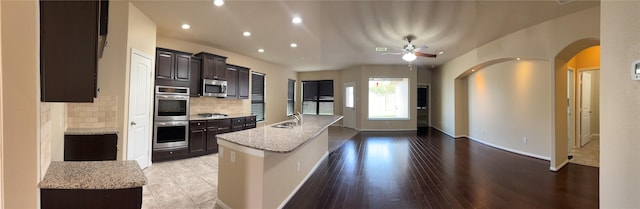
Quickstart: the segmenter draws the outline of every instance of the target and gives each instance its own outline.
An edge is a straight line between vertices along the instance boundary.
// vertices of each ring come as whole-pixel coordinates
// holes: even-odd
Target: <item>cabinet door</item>
[[[204,55],[205,56],[201,56],[202,58],[202,78],[205,79],[214,79],[214,68],[215,66],[213,57]]]
[[[218,127],[209,127],[208,126],[207,131],[206,150],[209,152],[218,152],[218,146],[216,138],[217,131]]]
[[[99,1],[40,1],[40,55],[40,79],[41,101],[46,102],[93,102],[96,92],[98,55]]]
[[[197,58],[192,57],[191,59],[190,70],[190,96],[201,96],[201,90],[202,86],[201,84],[202,80],[200,75],[201,69],[201,60]]]
[[[205,147],[206,129],[192,129],[191,131],[190,129],[189,146],[189,153],[195,153],[204,151]]]
[[[221,57],[215,57],[214,62],[215,67],[214,78],[218,80],[224,80],[228,79],[226,77],[227,72],[226,70],[227,66],[226,63],[226,59]]]
[[[191,60],[191,56],[187,54],[176,54],[176,62],[175,75],[174,79],[178,81],[189,81],[190,68],[189,68]]]
[[[228,67],[226,70],[227,84],[227,96],[226,98],[230,99],[234,99],[238,96],[237,92],[238,88],[238,70],[232,67]]]
[[[236,131],[243,130],[245,126],[245,118],[243,117],[241,118],[232,118],[231,121],[231,129],[232,131]]]
[[[174,57],[174,53],[163,51],[157,51],[156,56],[156,79],[172,80],[173,79],[174,67],[173,63]]]
[[[243,128],[247,129],[256,128],[256,116],[247,116],[249,117],[245,117],[245,127]]]
[[[238,93],[237,91],[238,98],[243,99],[248,99],[249,97],[249,69],[244,68],[240,68],[238,71]]]

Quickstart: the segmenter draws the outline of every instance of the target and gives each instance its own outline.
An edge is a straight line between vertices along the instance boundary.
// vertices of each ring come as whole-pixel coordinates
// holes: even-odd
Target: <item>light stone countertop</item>
[[[49,167],[43,180],[39,183],[38,187],[44,189],[120,189],[141,187],[147,183],[147,179],[135,160],[128,161],[53,161]]]
[[[65,135],[97,135],[114,134],[118,134],[118,130],[115,128],[69,128],[65,130]]]
[[[320,134],[324,130],[334,123],[342,119],[344,116],[336,115],[303,115],[303,121],[302,125],[291,128],[276,128],[271,126],[285,122],[285,121],[252,129],[216,135],[219,140],[224,140],[232,143],[251,148],[266,151],[285,153],[292,152],[310,139],[312,139]]]

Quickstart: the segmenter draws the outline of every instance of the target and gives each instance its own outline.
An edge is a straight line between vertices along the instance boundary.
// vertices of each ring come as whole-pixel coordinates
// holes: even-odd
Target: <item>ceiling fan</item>
[[[383,53],[383,55],[391,54],[396,55],[402,55],[402,59],[408,62],[411,62],[415,60],[418,56],[423,57],[435,58],[438,56],[435,54],[425,53],[418,51],[421,49],[426,49],[427,47],[428,46],[417,47],[411,42],[416,39],[416,36],[410,34],[402,38],[408,42],[402,49],[402,52],[394,53]]]

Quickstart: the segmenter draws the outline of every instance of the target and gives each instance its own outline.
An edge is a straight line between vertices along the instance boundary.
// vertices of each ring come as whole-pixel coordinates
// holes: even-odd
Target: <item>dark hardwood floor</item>
[[[598,168],[570,164],[558,172],[549,172],[549,162],[500,150],[466,139],[453,139],[434,129],[428,129],[417,132],[383,133],[364,132],[357,135],[340,148],[329,155],[284,208],[455,208],[598,208],[599,201],[598,190]]]

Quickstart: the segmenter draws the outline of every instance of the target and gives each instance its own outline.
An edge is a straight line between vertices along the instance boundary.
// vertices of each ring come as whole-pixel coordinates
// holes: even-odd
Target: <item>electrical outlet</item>
[[[522,138],[522,142],[523,144],[527,144],[527,137],[526,136]]]
[[[296,169],[298,173],[300,170],[300,162],[297,162],[297,168]]]
[[[231,162],[235,162],[236,160],[236,152],[232,151],[230,153],[230,160]]]

